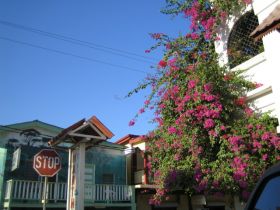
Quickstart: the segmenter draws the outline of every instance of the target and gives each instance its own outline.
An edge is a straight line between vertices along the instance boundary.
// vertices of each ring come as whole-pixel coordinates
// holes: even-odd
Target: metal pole
[[[43,201],[43,210],[46,210],[46,206],[47,192],[47,184],[48,178],[49,177],[45,176],[44,186]]]

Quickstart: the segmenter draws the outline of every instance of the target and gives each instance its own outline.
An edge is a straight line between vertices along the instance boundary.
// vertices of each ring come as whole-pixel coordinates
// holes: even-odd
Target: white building
[[[250,35],[258,25],[264,22],[268,18],[272,19],[271,14],[276,8],[280,4],[280,0],[253,0],[252,4],[238,14],[234,15],[220,27],[218,35],[219,35],[221,39],[215,43],[216,50],[220,57],[220,64],[230,63],[230,65],[233,71],[238,69],[247,70],[246,75],[249,79],[263,85],[248,93],[248,101],[254,101],[256,108],[262,111],[271,111],[273,116],[279,119],[280,117],[280,83],[278,82],[279,68],[279,50],[280,48],[279,17],[273,17],[278,20],[278,30],[273,30],[271,33],[267,34],[257,42],[254,42],[252,37]],[[278,126],[278,134],[280,131],[280,127]]]

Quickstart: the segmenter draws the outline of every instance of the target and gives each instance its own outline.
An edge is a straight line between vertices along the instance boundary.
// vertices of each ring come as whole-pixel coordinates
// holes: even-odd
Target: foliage
[[[158,63],[157,70],[153,76],[149,76],[143,84],[136,88],[134,92],[151,85],[152,91],[139,113],[143,113],[146,108],[154,108],[155,112],[154,122],[158,124],[157,129],[148,135],[146,140],[148,145],[149,161],[147,165],[149,171],[154,177],[155,183],[160,186],[151,202],[156,204],[165,198],[166,194],[175,190],[182,189],[188,194],[239,194],[246,200],[258,178],[267,167],[279,160],[279,152],[280,142],[275,133],[275,122],[266,114],[261,115],[253,111],[246,102],[246,93],[258,86],[242,76],[242,71],[230,71],[227,66],[220,66],[213,44],[217,37],[215,32],[218,25],[237,9],[244,8],[247,2],[236,0],[226,1],[216,0],[208,1],[200,0],[196,1],[190,0],[181,1],[175,0],[168,0],[165,12],[175,14],[183,13],[191,22],[191,32],[184,36],[173,39],[164,34],[152,34],[153,38],[159,42],[155,46],[165,46],[165,53],[163,59]],[[129,124],[132,125],[136,122],[134,118]]]

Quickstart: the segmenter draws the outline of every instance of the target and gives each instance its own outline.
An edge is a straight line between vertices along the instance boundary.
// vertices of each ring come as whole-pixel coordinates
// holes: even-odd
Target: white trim
[[[235,67],[231,69],[231,71],[244,70],[252,68],[255,66],[256,66],[265,61],[266,61],[265,52],[262,52],[248,60]]]
[[[272,93],[272,87],[269,85],[264,85],[251,91],[247,93],[247,98],[245,99],[249,102],[261,97],[262,97],[271,93]]]
[[[82,137],[86,139],[88,138],[91,139],[95,139],[106,140],[106,138],[101,136],[97,136],[82,134],[74,133],[70,132],[69,135],[71,136]],[[88,139],[87,141],[89,141]]]
[[[98,130],[94,125],[91,124],[93,123],[85,122],[83,125],[75,129],[70,132],[69,133],[70,136],[74,136],[87,138],[94,139],[94,138],[97,139],[105,140],[107,139],[105,135]],[[93,130],[99,134],[99,136],[88,135],[84,134],[78,133],[78,131],[88,126],[89,126],[93,129]]]

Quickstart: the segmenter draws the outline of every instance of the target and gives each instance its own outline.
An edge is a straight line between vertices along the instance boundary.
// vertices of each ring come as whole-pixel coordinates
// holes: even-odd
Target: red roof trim
[[[134,139],[140,136],[138,135],[129,134],[121,138],[114,143],[119,144],[123,144],[121,145],[129,143],[131,139]]]
[[[90,122],[98,128],[106,137],[110,139],[111,138],[115,135],[95,116],[94,116],[92,117],[88,120]]]

